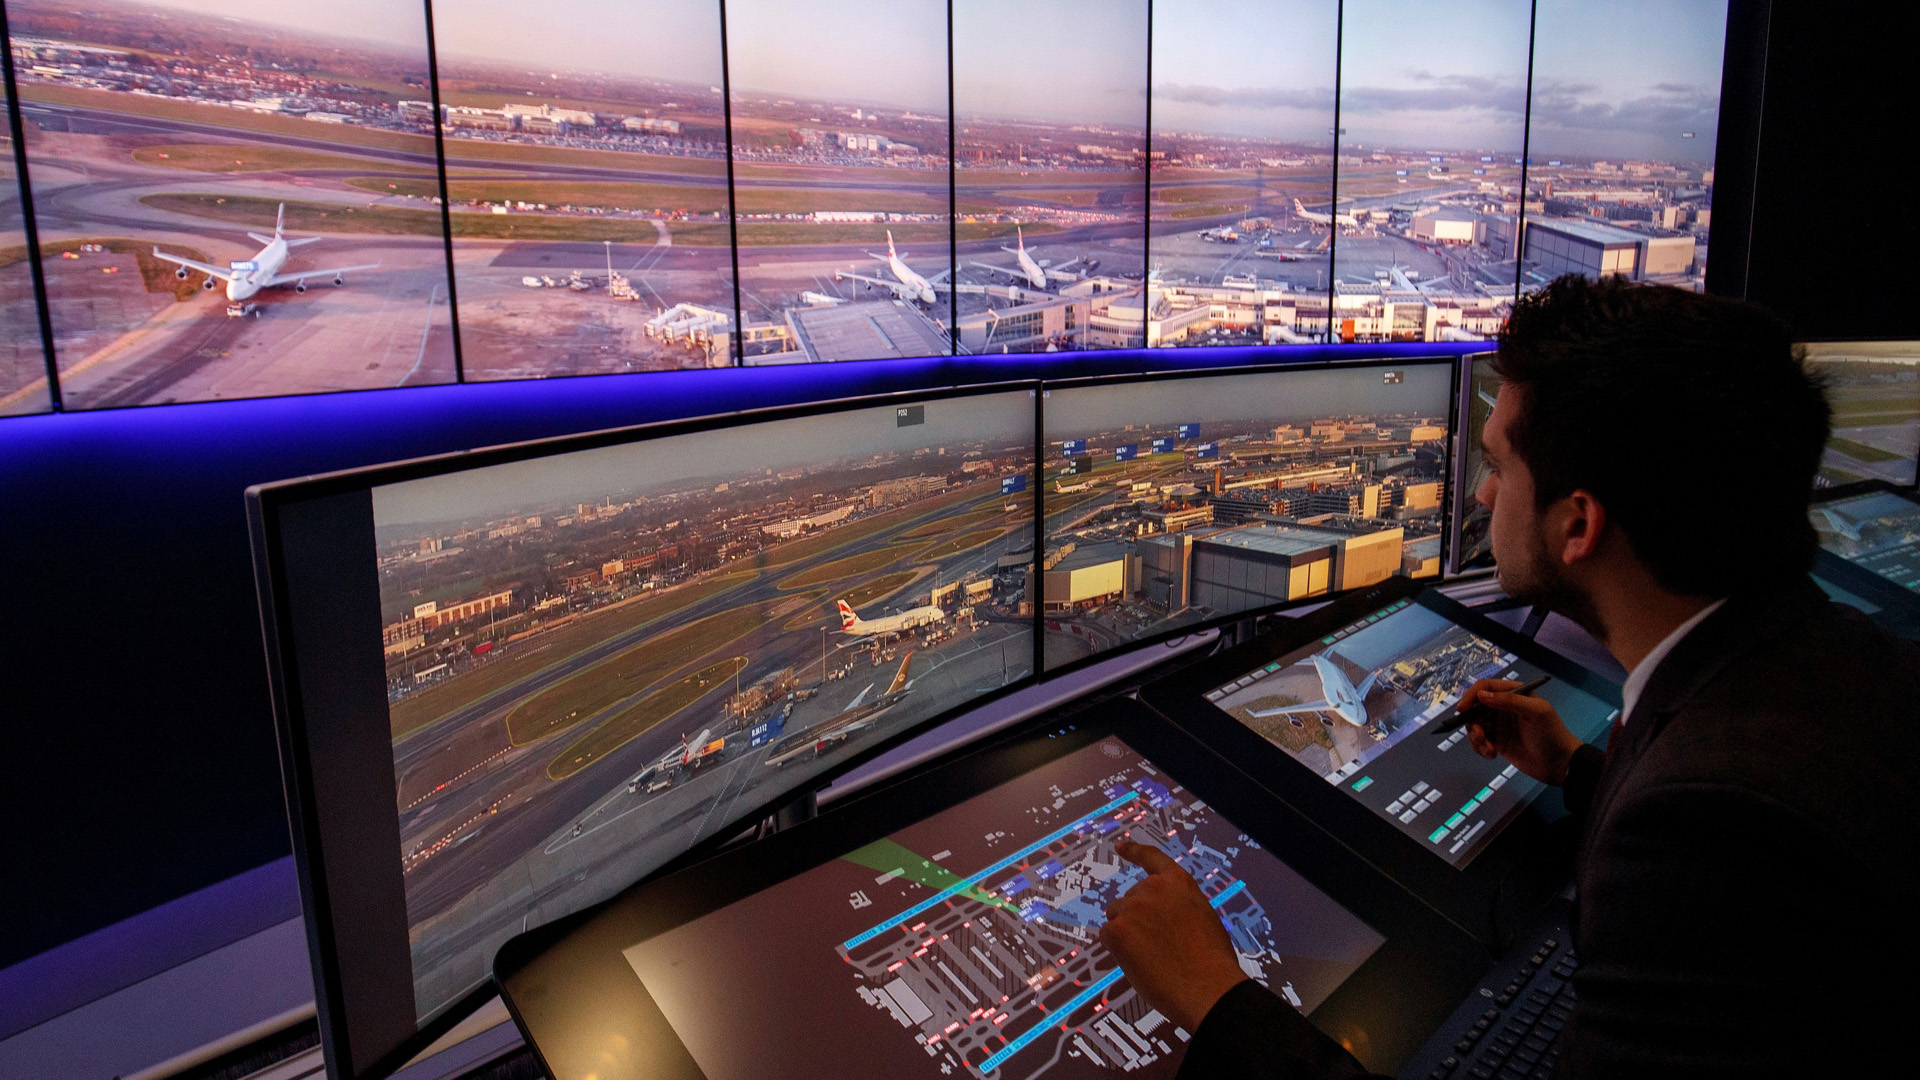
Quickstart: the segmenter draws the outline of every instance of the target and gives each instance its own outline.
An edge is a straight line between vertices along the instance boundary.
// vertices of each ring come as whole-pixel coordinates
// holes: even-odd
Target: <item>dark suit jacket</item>
[[[1580,958],[1575,1015],[1561,1040],[1567,1077],[1880,1076],[1920,1058],[1920,843],[1920,648],[1892,637],[1806,580],[1788,589],[1734,596],[1678,644],[1655,671],[1608,758],[1591,746],[1577,754],[1563,790],[1570,810],[1583,817],[1573,938]],[[1180,1074],[1184,1077],[1355,1077],[1366,1070],[1282,1002],[1250,981],[1224,997],[1195,1032]]]

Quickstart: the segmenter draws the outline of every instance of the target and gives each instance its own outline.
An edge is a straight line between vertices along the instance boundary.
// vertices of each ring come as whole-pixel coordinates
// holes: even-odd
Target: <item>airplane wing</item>
[[[838,271],[837,276],[841,278],[850,279],[886,288],[891,291],[897,296],[903,287],[900,283],[847,271]]]
[[[1250,711],[1248,715],[1254,718],[1263,718],[1275,716],[1296,715],[1331,711],[1331,705],[1323,700],[1318,702],[1264,710]]]
[[[977,262],[970,262],[970,266],[1003,274],[1025,281],[1027,276],[1019,271]]]
[[[231,269],[218,267],[211,264],[184,257],[165,253],[155,246],[153,253],[155,257],[190,269],[197,270],[224,281],[231,281],[235,275]]]
[[[873,688],[874,684],[870,684],[860,692],[841,712],[851,711],[859,707]]]
[[[310,279],[342,275],[346,273],[376,269],[381,264],[362,265],[338,268],[326,268],[287,273],[276,274],[263,283],[263,287],[270,287]]]

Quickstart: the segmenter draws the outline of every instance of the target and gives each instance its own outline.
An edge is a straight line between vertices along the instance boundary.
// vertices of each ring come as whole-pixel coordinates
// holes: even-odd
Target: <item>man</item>
[[[1750,306],[1681,291],[1568,278],[1519,303],[1500,340],[1496,368],[1505,381],[1481,438],[1492,474],[1476,496],[1488,508],[1501,585],[1514,598],[1548,606],[1589,630],[1628,670],[1623,712],[1604,751],[1573,738],[1549,703],[1511,693],[1512,682],[1476,682],[1460,703],[1488,705],[1492,718],[1468,727],[1473,748],[1561,788],[1583,831],[1576,864],[1577,1005],[1560,1041],[1562,1076],[1875,1076],[1905,1065],[1916,1003],[1920,793],[1920,650],[1881,631],[1855,610],[1830,602],[1808,575],[1816,542],[1805,507],[1829,428],[1829,406],[1780,325]],[[1150,874],[1112,906],[1102,937],[1145,999],[1193,1034],[1181,1076],[1352,1076],[1362,1065],[1239,970],[1227,937],[1191,878],[1159,850],[1129,843],[1120,851]]]

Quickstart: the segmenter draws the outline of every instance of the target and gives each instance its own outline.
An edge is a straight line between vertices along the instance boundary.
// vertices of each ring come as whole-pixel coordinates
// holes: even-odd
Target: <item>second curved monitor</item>
[[[1028,596],[1045,615],[1046,668],[1053,669],[1141,640],[1226,617],[1371,585],[1390,576],[1438,577],[1443,551],[1454,362],[1436,359],[1346,365],[1257,369],[1212,375],[1087,380],[1053,386],[1045,399],[1046,457],[1042,464],[1045,551]]]

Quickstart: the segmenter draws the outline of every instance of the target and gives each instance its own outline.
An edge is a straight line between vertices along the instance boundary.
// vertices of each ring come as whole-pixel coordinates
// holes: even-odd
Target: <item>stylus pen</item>
[[[1452,717],[1438,726],[1433,733],[1437,736],[1447,735],[1479,717],[1484,712],[1491,711],[1485,706],[1477,702],[1466,710],[1458,712]],[[1542,675],[1509,692],[1521,695],[1530,695],[1549,682],[1551,677],[1547,675]]]

